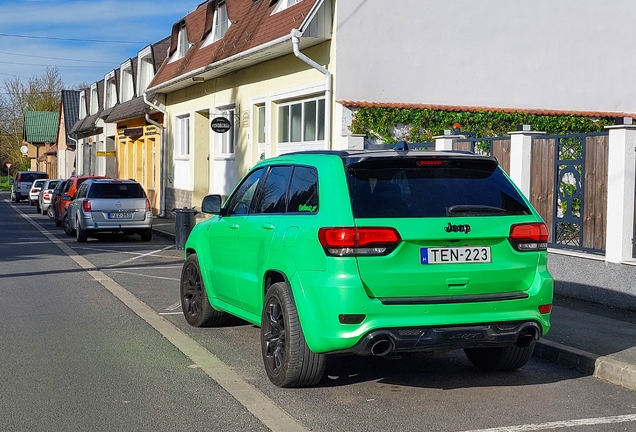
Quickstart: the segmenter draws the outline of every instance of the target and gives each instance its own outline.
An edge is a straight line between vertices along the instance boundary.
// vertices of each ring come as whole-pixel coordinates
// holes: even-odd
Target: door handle
[[[274,225],[270,223],[266,224],[264,224],[263,223],[262,228],[266,230],[270,230],[274,229]]]

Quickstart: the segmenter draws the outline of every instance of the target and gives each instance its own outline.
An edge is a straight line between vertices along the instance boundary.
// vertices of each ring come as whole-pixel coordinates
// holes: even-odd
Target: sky
[[[57,66],[65,88],[73,88],[80,83],[90,84],[103,79],[106,74],[119,67],[127,59],[135,57],[141,49],[170,35],[173,24],[195,9],[204,0],[0,0],[0,94],[6,79],[18,77],[25,83],[34,76],[42,76],[48,66]]]

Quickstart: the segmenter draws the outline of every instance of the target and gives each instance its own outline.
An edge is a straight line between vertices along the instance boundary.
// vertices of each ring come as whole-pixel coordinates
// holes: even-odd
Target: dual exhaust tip
[[[395,349],[395,341],[388,335],[378,335],[371,340],[369,347],[370,355],[382,357],[391,354]],[[518,347],[523,348],[528,346],[535,340],[539,339],[539,330],[534,326],[527,326],[521,330],[515,344]]]

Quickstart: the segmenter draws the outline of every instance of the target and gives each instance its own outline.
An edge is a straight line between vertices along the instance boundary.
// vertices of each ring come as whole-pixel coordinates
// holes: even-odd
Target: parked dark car
[[[29,199],[29,192],[34,181],[38,179],[47,179],[48,177],[46,172],[33,171],[20,171],[15,174],[14,178],[10,179],[11,189],[11,202],[18,202],[24,199]]]
[[[55,187],[52,192],[50,200],[50,204],[47,210],[48,217],[52,219],[56,219],[55,212],[55,207],[56,207],[55,203],[59,200],[68,180],[61,180]]]
[[[57,199],[54,205],[54,218],[56,226],[62,226],[64,222],[66,214],[66,210],[71,201],[73,200],[80,185],[86,180],[96,178],[109,178],[102,176],[73,176],[69,178],[61,192],[61,197]],[[64,227],[65,231],[70,232],[70,224]]]

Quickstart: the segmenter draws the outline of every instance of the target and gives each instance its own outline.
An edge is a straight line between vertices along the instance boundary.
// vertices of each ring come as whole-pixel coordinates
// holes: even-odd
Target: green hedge
[[[603,131],[604,127],[615,124],[615,118],[595,118],[567,115],[537,115],[515,112],[511,113],[503,112],[456,112],[424,109],[376,108],[362,108],[354,114],[351,129],[353,134],[363,134],[370,138],[378,138],[387,143],[393,143],[398,140],[390,134],[393,127],[400,124],[410,126],[410,130],[406,139],[410,142],[431,141],[434,136],[443,135],[443,131],[453,129],[453,124],[459,124],[463,131],[475,132],[477,137],[485,137],[504,136],[510,132],[516,130],[517,125],[524,124],[530,124],[533,130],[552,134],[587,133]]]

